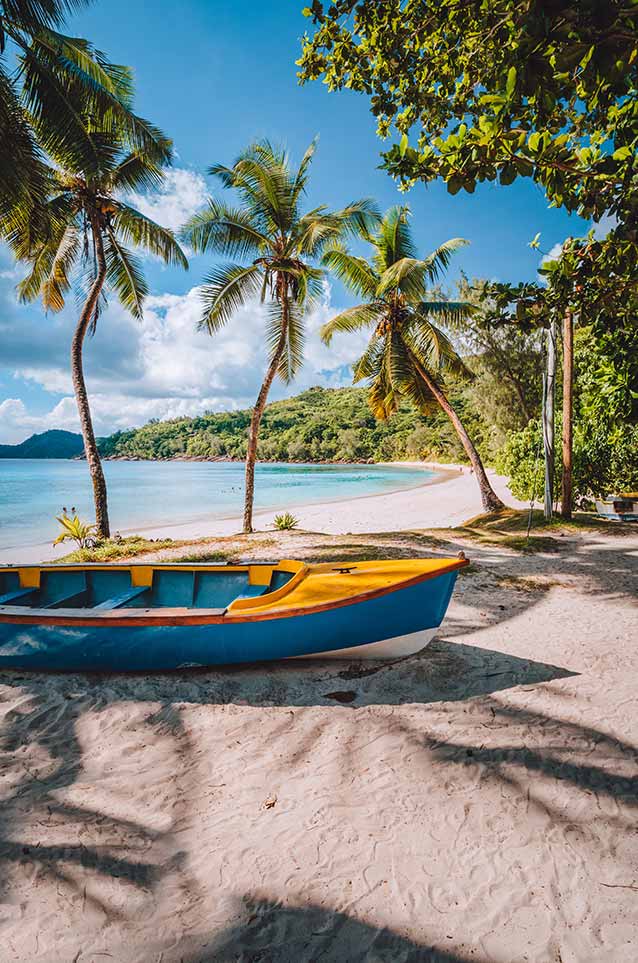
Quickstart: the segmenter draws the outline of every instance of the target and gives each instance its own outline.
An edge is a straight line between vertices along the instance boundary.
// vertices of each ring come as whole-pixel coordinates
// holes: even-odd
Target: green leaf
[[[511,98],[515,90],[517,78],[517,70],[515,66],[511,66],[507,74],[506,89],[507,98]]]
[[[408,146],[408,137],[407,133],[403,133],[400,142],[399,149],[401,157],[404,157]]]

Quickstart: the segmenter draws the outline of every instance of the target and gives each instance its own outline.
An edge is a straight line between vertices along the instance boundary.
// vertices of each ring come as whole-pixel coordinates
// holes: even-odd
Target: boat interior
[[[37,609],[77,608],[99,610],[152,608],[225,609],[235,601],[255,599],[282,589],[303,565],[283,562],[240,566],[225,565],[162,566],[127,565],[91,566],[13,567],[0,569],[0,606],[16,606]]]

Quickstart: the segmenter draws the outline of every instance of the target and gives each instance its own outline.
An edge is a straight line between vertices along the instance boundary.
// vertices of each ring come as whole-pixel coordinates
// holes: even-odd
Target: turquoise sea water
[[[203,535],[210,520],[242,515],[245,467],[240,463],[116,461],[104,463],[109,493],[109,505],[112,528],[122,532],[201,522]],[[75,506],[83,519],[92,520],[93,513],[90,482],[86,464],[81,461],[0,459],[0,551],[26,547],[52,541],[59,529],[54,517],[62,508]],[[353,465],[264,464],[256,467],[256,509],[290,509],[305,504],[332,501],[414,487],[424,483],[434,473],[408,467]]]

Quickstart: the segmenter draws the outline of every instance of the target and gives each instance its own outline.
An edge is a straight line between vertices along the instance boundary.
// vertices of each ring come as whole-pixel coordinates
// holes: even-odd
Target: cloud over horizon
[[[147,297],[142,321],[132,319],[113,296],[101,315],[95,336],[85,341],[85,372],[96,432],[101,435],[143,424],[153,417],[163,419],[196,415],[205,411],[243,408],[253,405],[266,366],[265,309],[257,299],[239,309],[229,324],[213,338],[196,329],[201,310],[199,285],[194,285],[184,293],[171,293],[172,276],[147,257],[148,268],[163,292]],[[39,302],[23,306],[17,302],[15,287],[25,270],[14,262],[6,246],[0,252],[0,443],[18,443],[33,433],[55,428],[80,430],[70,376],[69,351],[78,309],[72,294],[63,312],[45,315]],[[319,327],[339,309],[332,306],[330,286],[326,284],[322,301],[308,314],[305,366],[290,387],[274,382],[271,398],[285,397],[312,385],[339,386],[350,383],[349,368],[365,342],[365,335],[343,336],[328,349],[319,341]],[[208,191],[204,176],[187,168],[169,169],[161,189],[150,194],[129,194],[129,200],[148,216],[175,231],[205,203]]]
[[[143,424],[151,418],[163,419],[196,415],[206,411],[249,407],[254,403],[266,365],[265,333],[265,308],[257,299],[238,310],[231,322],[213,338],[196,329],[200,311],[200,289],[197,285],[182,295],[167,293],[148,297],[142,322],[134,320],[113,300],[101,317],[95,337],[85,342],[85,371],[96,431],[100,435]],[[19,390],[10,390],[4,400],[0,394],[0,443],[16,443],[33,433],[54,428],[79,429],[69,370],[68,353],[74,322],[73,312],[64,312],[45,326],[31,309],[15,305],[21,321],[7,324],[0,318],[0,337],[5,349],[0,363],[17,384],[36,386],[51,395],[51,408],[36,413]],[[349,368],[365,344],[365,333],[338,337],[329,349],[320,341],[319,328],[338,309],[331,304],[331,290],[326,284],[323,300],[308,313],[305,365],[292,385],[274,384],[270,398],[281,398],[317,384],[333,387],[351,384]]]

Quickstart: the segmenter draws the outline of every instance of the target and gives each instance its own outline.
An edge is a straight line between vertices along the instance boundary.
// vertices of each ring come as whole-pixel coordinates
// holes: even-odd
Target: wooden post
[[[566,309],[563,319],[563,371],[562,456],[561,503],[561,513],[563,518],[572,519],[572,474],[573,452],[573,388],[574,366],[573,331],[573,317],[571,308]]]
[[[554,408],[556,361],[556,321],[552,319],[547,330],[546,349],[546,370],[544,376],[543,407],[543,434],[545,465],[544,516],[547,521],[551,520],[553,512],[554,469]]]

